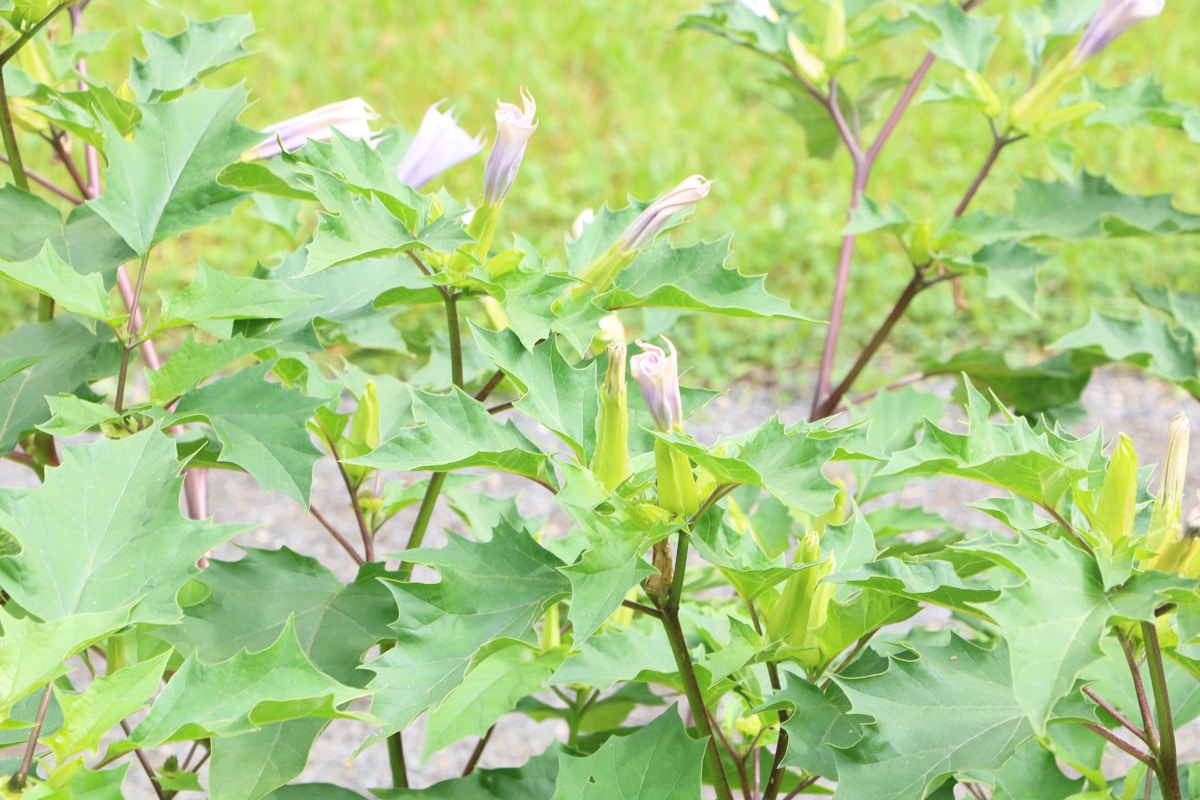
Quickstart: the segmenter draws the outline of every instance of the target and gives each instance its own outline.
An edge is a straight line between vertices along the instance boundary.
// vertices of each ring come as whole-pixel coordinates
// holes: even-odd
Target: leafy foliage
[[[38,318],[0,339],[0,453],[31,469],[37,488],[0,488],[0,746],[23,748],[24,758],[4,761],[0,794],[37,798],[123,797],[131,751],[161,797],[201,791],[218,800],[365,798],[346,786],[298,781],[332,721],[358,723],[359,748],[387,747],[392,776],[362,775],[375,798],[648,798],[836,796],[923,800],[988,785],[994,797],[1135,797],[1150,770],[1164,799],[1186,797],[1171,728],[1200,716],[1200,613],[1194,531],[1182,522],[1181,422],[1154,499],[1127,439],[1106,459],[1101,431],[1077,437],[1063,430],[1096,367],[1119,361],[1199,395],[1200,297],[1166,287],[1136,287],[1137,319],[1101,311],[1033,359],[976,341],[953,353],[930,346],[918,375],[856,397],[851,391],[917,296],[953,278],[1034,316],[1047,304],[1038,279],[1062,242],[1198,233],[1200,218],[1165,195],[1128,194],[1105,175],[1076,171],[1070,130],[1155,126],[1197,141],[1200,115],[1149,77],[1113,87],[1080,74],[1097,62],[1069,51],[1095,5],[1070,1],[988,17],[973,4],[836,0],[797,8],[723,0],[683,19],[762,58],[814,156],[852,160],[850,214],[839,208],[827,228],[843,237],[838,280],[811,418],[746,425],[724,400],[710,409],[733,434],[715,438],[690,418],[715,393],[677,383],[692,351],[672,326],[692,316],[701,343],[708,313],[778,325],[809,320],[730,263],[731,237],[674,245],[666,233],[711,187],[697,175],[657,198],[581,216],[561,254],[501,227],[537,112],[503,106],[481,198],[425,191],[480,147],[436,108],[416,134],[369,130],[378,118],[357,98],[255,131],[241,123],[249,89],[210,75],[246,56],[254,25],[247,15],[190,23],[174,34],[142,31],[143,53],[116,84],[81,68],[111,37],[79,29],[83,5],[0,0],[5,155],[14,179],[0,190],[0,279],[37,300]],[[941,206],[869,178],[913,102],[934,113],[983,114],[993,139],[948,220],[906,211]],[[287,546],[212,552],[246,529],[205,478],[213,467],[242,473],[310,513],[350,561],[326,564]],[[833,372],[854,256],[902,242],[908,287],[842,378]],[[510,714],[554,723],[563,738],[520,766],[476,770],[480,756]],[[266,224],[287,252],[212,258],[192,235],[246,203],[234,226]],[[994,493],[973,506],[997,532],[976,530],[953,508],[909,508],[913,481],[968,479]],[[1011,145],[1045,154],[1060,178],[1026,177],[1007,204],[977,191]],[[871,73],[871,52],[908,36],[928,54],[912,76]],[[1033,71],[993,83],[986,73],[1003,37],[1021,29]],[[409,764],[447,761],[461,741],[477,743],[460,778],[409,786]],[[316,464],[327,456],[351,524],[312,506]],[[73,180],[68,189],[22,167],[21,148],[44,141]],[[1105,773],[1104,749],[1116,737],[1140,754],[1119,788]],[[627,357],[626,340],[667,334],[684,346]],[[899,385],[946,374],[960,380],[951,397]],[[73,34],[42,35],[61,11]],[[770,198],[736,199],[778,217]],[[150,274],[184,260],[175,282]],[[420,753],[410,733],[423,717]],[[506,493],[519,480],[532,498]]]

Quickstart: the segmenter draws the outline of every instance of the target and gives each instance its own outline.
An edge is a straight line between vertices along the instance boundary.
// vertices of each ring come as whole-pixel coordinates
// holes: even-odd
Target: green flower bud
[[[1010,123],[1013,128],[1022,131],[1035,131],[1047,115],[1051,113],[1063,92],[1082,72],[1082,66],[1069,57],[1059,61],[1043,73],[1029,90],[1013,104],[1010,115]]]
[[[1111,456],[1092,522],[1094,528],[1102,533],[1115,546],[1132,533],[1136,502],[1138,460],[1132,442],[1126,435],[1121,434]]]
[[[810,564],[798,570],[786,580],[781,594],[771,612],[766,629],[769,640],[784,644],[783,655],[793,659],[810,670],[818,669],[830,654],[824,653],[824,646],[817,632],[828,620],[829,607],[834,597],[834,584],[823,580],[834,572],[836,558],[831,554],[825,561],[820,561],[820,538],[816,531],[810,531],[797,547],[794,562]]]
[[[610,493],[630,476],[630,469],[628,445],[629,427],[626,376],[626,345],[614,341],[606,347],[609,361],[604,381],[600,391],[600,407],[597,426],[597,448],[593,459],[592,470]]]
[[[963,74],[966,82],[976,97],[984,106],[983,110],[988,117],[994,119],[1000,115],[1002,108],[1002,103],[992,86],[978,73],[973,70],[968,70]]]
[[[1167,451],[1162,474],[1152,513],[1149,531],[1146,538],[1146,549],[1157,553],[1164,542],[1178,538],[1180,530],[1180,522],[1189,448],[1190,427],[1186,415],[1181,412],[1170,421]]]
[[[826,23],[826,33],[824,43],[824,50],[826,58],[835,61],[842,58],[846,50],[846,14],[843,0],[833,0],[830,7]]]
[[[923,267],[932,261],[931,245],[932,241],[932,229],[930,221],[926,219],[918,222],[914,226],[909,246],[909,259],[912,264],[919,267]]]
[[[690,461],[686,454],[661,439],[655,439],[655,458],[657,477],[658,502],[659,506],[678,515],[690,516],[698,510],[700,502],[699,494]]]

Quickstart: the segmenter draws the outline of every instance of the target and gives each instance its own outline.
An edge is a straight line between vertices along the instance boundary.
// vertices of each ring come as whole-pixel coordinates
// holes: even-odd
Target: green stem
[[[448,473],[440,472],[432,474],[407,543],[405,551],[420,547],[427,530],[439,495]],[[406,562],[402,562],[399,567],[399,576],[401,580],[406,580],[409,576],[412,566]]]
[[[446,311],[449,339],[452,376],[452,382],[454,386],[461,389],[464,385],[463,372],[462,349],[461,331],[457,311],[457,297],[452,290],[444,289],[442,293]]]
[[[1179,779],[1175,735],[1162,654],[1155,622],[1142,622],[1142,630],[1154,699],[1159,737],[1159,746],[1156,755],[1158,778],[1164,800],[1183,800]]]
[[[689,653],[679,617],[679,607],[686,569],[689,535],[687,529],[679,530],[679,537],[673,581],[667,600],[662,609],[662,621],[676,661],[696,726],[702,737],[707,739],[706,757],[709,761],[719,800],[733,800],[733,796],[720,754],[718,744],[710,726],[708,712]]]
[[[71,0],[57,6],[28,30],[21,34],[19,38],[11,45],[0,53],[0,67],[8,63],[30,39],[43,29],[59,12],[77,3],[81,0]]]
[[[36,747],[52,693],[52,685],[48,683],[44,690],[35,721],[19,770],[11,776],[8,782],[8,790],[15,792],[22,792],[26,786],[28,775],[32,767],[32,762]]]
[[[394,788],[408,788],[409,784],[401,732],[397,732],[388,737],[388,754]]]

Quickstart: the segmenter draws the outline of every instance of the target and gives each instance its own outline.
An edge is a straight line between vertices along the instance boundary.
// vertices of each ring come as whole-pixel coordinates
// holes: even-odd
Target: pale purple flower
[[[1115,39],[1138,23],[1158,15],[1164,10],[1165,0],[1105,0],[1075,48],[1074,61],[1078,65],[1096,56]]]
[[[595,212],[590,208],[585,208],[576,217],[571,224],[570,228],[565,241],[572,242],[577,241],[582,234],[585,227],[595,220]]]
[[[681,429],[683,416],[678,377],[677,355],[672,343],[664,337],[670,351],[669,355],[660,348],[641,341],[636,342],[644,351],[630,359],[630,368],[632,375],[639,385],[643,398],[659,431],[666,432]]]
[[[451,113],[440,111],[436,103],[428,109],[407,151],[396,168],[397,176],[402,183],[414,188],[419,188],[444,171],[473,156],[483,149],[482,137],[471,138],[456,122]]]
[[[645,209],[624,232],[618,240],[616,245],[618,250],[629,252],[639,250],[652,242],[668,225],[675,214],[695,204],[707,195],[712,182],[699,175],[693,175],[683,181],[671,191],[658,199]]]
[[[356,97],[316,109],[296,117],[267,126],[263,131],[272,135],[260,144],[246,151],[242,158],[249,160],[259,160],[272,158],[284,152],[293,152],[301,147],[308,140],[331,141],[334,129],[350,138],[370,141],[374,134],[370,128],[370,122],[378,117],[364,100]]]
[[[502,202],[512,186],[520,165],[528,142],[537,127],[534,117],[536,110],[536,103],[523,87],[521,93],[524,108],[509,103],[499,102],[496,113],[497,137],[485,168],[483,187],[483,201],[485,205],[494,205]]]

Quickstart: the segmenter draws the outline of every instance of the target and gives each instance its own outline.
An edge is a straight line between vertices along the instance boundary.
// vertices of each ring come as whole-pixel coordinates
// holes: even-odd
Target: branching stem
[[[706,754],[719,800],[733,800],[732,792],[720,755],[719,746],[709,723],[709,715],[690,655],[679,617],[679,608],[686,571],[689,536],[687,529],[680,529],[674,575],[669,593],[661,609],[663,625],[669,640],[698,732],[707,740]]]

